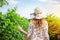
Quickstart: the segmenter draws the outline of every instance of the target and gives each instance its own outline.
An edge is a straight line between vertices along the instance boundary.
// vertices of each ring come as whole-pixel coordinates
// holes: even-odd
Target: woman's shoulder
[[[30,23],[33,24],[34,22],[35,21],[31,20]]]
[[[34,21],[32,19],[30,22],[30,25],[34,26]]]
[[[45,24],[49,23],[46,21],[48,20],[43,19],[42,18],[42,22]]]
[[[44,20],[44,23],[46,27],[44,28],[48,28],[48,24],[47,20]]]

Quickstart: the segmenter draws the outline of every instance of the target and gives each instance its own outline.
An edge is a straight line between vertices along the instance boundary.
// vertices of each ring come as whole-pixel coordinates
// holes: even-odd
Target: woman
[[[48,29],[48,25],[47,21],[46,21],[41,13],[41,10],[39,7],[35,8],[34,13],[30,15],[32,15],[32,21],[31,19],[30,24],[28,28],[28,32],[24,31],[20,26],[19,29],[19,30],[26,34],[27,34],[27,40],[49,40]]]

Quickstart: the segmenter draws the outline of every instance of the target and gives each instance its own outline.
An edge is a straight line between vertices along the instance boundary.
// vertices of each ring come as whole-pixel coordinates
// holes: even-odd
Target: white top
[[[31,40],[44,40],[44,37],[48,37],[46,38],[49,40],[48,29],[48,23],[46,23],[45,27],[44,25],[42,29],[42,27],[38,28],[35,28],[35,27],[31,22],[28,28],[28,36],[32,37],[31,38]]]

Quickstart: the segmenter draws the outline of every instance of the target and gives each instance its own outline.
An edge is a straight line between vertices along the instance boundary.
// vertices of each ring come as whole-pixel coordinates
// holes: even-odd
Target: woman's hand
[[[45,36],[44,40],[48,40],[47,36],[46,38]]]
[[[23,30],[21,26],[18,26],[18,29],[22,32],[27,35],[28,33],[27,32]]]
[[[21,32],[23,30],[21,26],[18,26],[18,28]]]

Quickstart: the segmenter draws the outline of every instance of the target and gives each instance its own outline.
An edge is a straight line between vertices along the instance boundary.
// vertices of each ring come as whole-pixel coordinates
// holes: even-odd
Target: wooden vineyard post
[[[60,33],[56,33],[58,34],[55,34],[55,40],[60,40]]]

